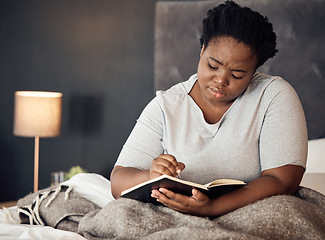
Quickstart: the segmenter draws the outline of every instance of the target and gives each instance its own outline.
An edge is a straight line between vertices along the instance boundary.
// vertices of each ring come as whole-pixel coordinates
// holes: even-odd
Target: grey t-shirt
[[[182,162],[187,166],[181,174],[182,178],[204,184],[218,178],[231,178],[238,179],[248,182],[260,176],[263,170],[269,169],[291,164],[305,167],[307,155],[307,144],[308,138],[305,117],[300,101],[294,89],[283,78],[256,73],[250,84],[243,94],[239,96],[217,124],[208,124],[205,120],[201,110],[188,93],[190,92],[197,79],[197,75],[190,76],[189,80],[178,84],[166,91],[158,91],[155,98],[144,109],[123,148],[115,165],[127,167],[133,167],[141,169],[149,169],[154,158],[163,153],[162,138],[170,155],[174,155],[178,161]]]

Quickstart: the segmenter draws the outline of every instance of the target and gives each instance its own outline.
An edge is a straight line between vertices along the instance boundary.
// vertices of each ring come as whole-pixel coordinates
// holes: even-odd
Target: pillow
[[[306,173],[325,173],[325,137],[321,139],[309,140],[308,143],[308,155],[307,160]]]
[[[92,173],[81,173],[75,175],[67,181],[61,183],[61,185],[72,186],[74,191],[82,196],[87,199],[98,205],[98,206],[102,208],[106,206],[110,202],[114,200],[114,198],[111,193],[111,184],[109,180],[102,176],[98,174]]]

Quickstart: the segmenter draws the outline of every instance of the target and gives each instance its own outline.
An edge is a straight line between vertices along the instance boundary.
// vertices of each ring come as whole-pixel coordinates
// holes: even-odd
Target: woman
[[[305,168],[307,153],[307,134],[305,118],[298,96],[290,85],[281,78],[259,73],[255,70],[276,53],[276,37],[271,24],[266,18],[248,8],[242,8],[230,0],[207,12],[207,17],[203,21],[203,32],[201,38],[201,51],[197,72],[186,81],[178,84],[166,91],[158,91],[156,96],[143,111],[123,148],[111,174],[112,192],[117,199],[122,191],[139,183],[165,174],[173,176],[181,175],[183,179],[205,184],[218,178],[229,178],[238,179],[248,182],[247,186],[217,198],[210,199],[194,188],[190,197],[178,194],[164,188],[153,190],[151,196],[166,206],[181,212],[199,216],[216,217],[264,198],[279,194],[293,194],[300,184]],[[164,151],[164,144],[168,153]]]

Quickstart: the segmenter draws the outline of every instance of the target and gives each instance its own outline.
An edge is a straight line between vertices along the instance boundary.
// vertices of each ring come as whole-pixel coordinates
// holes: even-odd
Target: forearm
[[[124,167],[116,166],[113,170],[110,177],[111,184],[112,194],[115,198],[119,198],[121,194],[121,192],[142,182],[149,180],[149,170],[141,170],[136,168],[128,167]]]
[[[277,184],[276,180],[269,177],[263,177],[253,181],[246,186],[234,192],[227,194],[215,199],[212,201],[213,207],[213,211],[211,211],[211,217],[219,216],[245,206],[249,204],[265,198],[274,195],[282,193]]]
[[[293,194],[297,189],[301,180],[304,170],[303,168],[299,167],[294,167],[290,167],[295,169],[296,176],[291,178],[291,182],[287,180],[286,177],[280,178],[276,176],[271,174],[265,173],[260,177],[251,182],[246,186],[236,191],[222,196],[213,200],[213,210],[211,213],[211,217],[219,216],[237,209],[239,208],[271,196],[282,194]],[[287,176],[293,176],[289,172]],[[288,171],[288,167],[284,169]]]

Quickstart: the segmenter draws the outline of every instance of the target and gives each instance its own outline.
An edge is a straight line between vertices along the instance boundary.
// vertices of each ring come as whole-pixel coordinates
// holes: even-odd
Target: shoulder
[[[164,91],[161,90],[156,92],[156,96],[159,97],[164,97],[182,95],[187,95],[191,90],[193,86],[197,79],[197,74],[193,74],[189,79],[183,82],[176,84],[170,88],[168,90]]]
[[[197,74],[194,74],[186,81],[177,84],[165,91],[157,91],[156,94],[155,100],[160,107],[165,108],[173,108],[178,106],[178,107],[188,101],[188,95],[197,79]]]
[[[262,96],[267,99],[271,100],[275,98],[280,95],[281,96],[285,96],[288,98],[296,98],[297,96],[296,92],[290,83],[289,83],[279,76],[273,76],[266,74],[260,73],[256,73],[249,86],[247,90],[250,94]]]
[[[257,72],[254,76],[250,84],[250,87],[254,89],[254,90],[258,88],[262,90],[278,90],[282,89],[286,91],[289,90],[293,89],[291,85],[281,77],[279,76],[274,76],[262,73]]]
[[[179,108],[180,105],[184,104],[184,99],[188,99],[188,95],[197,79],[197,74],[194,74],[186,81],[177,84],[165,91],[160,90],[156,92],[156,97],[149,102],[142,113],[142,115],[158,114],[162,114],[164,112],[168,111],[172,111],[176,110],[173,108]]]

